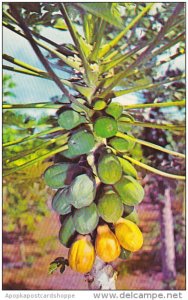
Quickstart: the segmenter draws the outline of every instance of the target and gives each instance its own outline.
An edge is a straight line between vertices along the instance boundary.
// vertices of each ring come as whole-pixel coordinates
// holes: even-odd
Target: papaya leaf
[[[103,46],[99,53],[99,58],[103,57],[105,54],[109,52],[112,48],[116,46],[123,36],[125,36],[126,33],[141,19],[146,12],[150,10],[153,5],[153,3],[149,3],[145,8],[144,7],[140,14],[135,17],[125,28],[125,29],[118,34],[114,39],[107,44]]]
[[[63,19],[64,18],[60,18],[56,19],[56,20],[53,26],[53,27],[57,29],[61,30],[65,31],[63,30],[67,30],[67,26]]]
[[[104,31],[106,27],[106,22],[105,22],[102,20],[101,20],[98,27],[98,30],[95,34],[94,46],[90,56],[89,57],[90,60],[93,61],[98,61],[98,54],[102,40],[104,36]]]
[[[77,6],[98,17],[103,19],[105,21],[121,29],[122,29],[123,25],[123,23],[120,14],[118,13],[115,14],[113,10],[113,4],[115,3],[77,3]],[[117,13],[117,10],[116,11]]]
[[[160,82],[154,83],[147,83],[139,86],[139,81],[137,84],[135,81],[135,84],[136,86],[132,88],[124,90],[114,91],[113,93],[115,96],[116,97],[127,94],[136,92],[142,90],[149,89],[153,89],[157,87],[163,85],[161,84],[166,84],[174,81],[181,80],[186,77],[185,76],[183,73],[183,75],[175,77],[169,78]]]
[[[89,102],[96,88],[84,86],[72,83],[70,81],[66,80],[60,79],[62,83],[75,90],[85,97]],[[46,74],[45,76],[32,71],[26,70],[28,69],[24,69],[3,65],[3,69],[9,70],[15,72],[22,73],[26,75],[30,75],[45,79],[52,80],[50,77],[46,77]],[[84,108],[84,111],[89,111],[89,108],[83,106],[82,108]],[[52,104],[50,105],[52,106],[47,108],[54,108],[56,107]],[[4,108],[11,108],[11,105],[10,107],[6,107],[6,104]],[[41,108],[42,108],[42,104],[41,104]],[[24,108],[23,106],[22,104],[22,108]],[[27,105],[26,103],[25,105]],[[13,105],[12,107],[14,107]],[[39,103],[38,104],[39,106]],[[44,105],[44,102],[43,104]],[[46,106],[43,106],[44,107]],[[57,107],[58,109],[58,106]]]
[[[53,262],[52,264],[51,262],[49,268],[48,273],[49,275],[53,274],[58,268],[58,263]]]
[[[66,10],[66,6],[67,5],[59,3],[60,10],[64,18],[70,33],[75,44],[79,53],[86,73],[86,77],[88,82],[88,84],[92,83],[92,74],[90,66],[87,59],[86,52],[88,53],[89,49],[86,43],[77,31],[71,20],[68,15]]]
[[[63,273],[65,271],[65,267],[68,266],[68,260],[63,257],[59,257],[57,258],[52,262],[50,263],[48,271],[48,275],[49,275],[53,274],[59,267],[60,273]]]
[[[88,44],[93,44],[94,32],[95,25],[94,18],[91,13],[85,13],[83,17],[83,27],[85,38]]]
[[[67,140],[67,136],[66,135],[64,136],[62,135],[44,142],[35,147],[31,149],[25,150],[19,153],[18,157],[13,156],[11,160],[8,160],[7,165],[7,167],[12,166],[18,166],[25,162],[29,161],[32,158],[37,158],[39,154],[45,154],[48,150],[48,146],[54,143],[59,143],[59,145],[65,145]]]
[[[100,74],[104,74],[102,73],[109,71],[111,69],[120,65],[123,65],[127,60],[128,59],[134,54],[146,46],[147,43],[143,43],[143,44],[136,47],[128,52],[124,54],[119,55],[119,57],[115,59],[110,59],[106,61],[105,60],[103,65],[102,63],[100,69]]]
[[[115,75],[107,77],[101,81],[100,85],[104,88],[106,88],[112,84],[120,75],[121,72],[122,74],[122,79],[129,78],[129,77],[140,73],[141,69],[143,73],[143,68],[134,68],[132,70],[128,71],[123,71],[119,72]],[[178,35],[175,39],[170,40],[167,44],[154,51],[149,54],[147,58],[150,59],[154,58],[168,49],[179,42],[185,39],[185,33]],[[106,63],[104,60],[104,64],[101,65],[100,70],[102,72],[109,69],[110,71],[111,66],[113,66],[117,63],[117,67],[123,56],[124,55],[120,54],[117,57],[117,62],[115,58],[112,61],[113,54],[115,55],[120,52],[116,51],[115,51],[114,52],[106,58]],[[145,73],[149,71],[152,67],[158,67],[164,63],[166,62],[163,60],[160,62],[155,63],[155,59],[154,62],[147,67],[144,68]],[[125,53],[125,62],[132,56],[127,53],[127,57]],[[134,49],[129,52],[133,54],[134,50]],[[149,45],[148,42],[144,44],[146,45],[144,46]],[[172,59],[168,58],[168,62]],[[104,97],[104,94],[102,94],[101,97]],[[121,84],[122,86],[122,82],[120,79]],[[136,62],[135,60],[135,64],[137,64]],[[123,47],[120,48],[124,49]],[[149,43],[152,44],[152,43],[153,42]],[[120,65],[121,67],[121,62]]]
[[[152,53],[152,51],[162,42],[165,35],[171,27],[174,21],[174,17],[179,15],[178,14],[182,11],[183,7],[182,3],[178,3],[175,8],[173,12],[170,16],[165,24],[158,33],[154,40],[150,43],[148,47],[138,56],[138,58],[123,71],[116,75],[112,83],[101,93],[100,97],[104,97],[108,95],[109,91],[110,93],[114,87],[119,84],[119,83],[122,79],[131,75],[135,73],[135,68],[137,68],[147,62],[150,57],[151,59]]]

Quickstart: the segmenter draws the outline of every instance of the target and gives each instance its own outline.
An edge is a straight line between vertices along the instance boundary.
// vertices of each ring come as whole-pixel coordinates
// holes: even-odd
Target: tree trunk
[[[19,232],[18,243],[19,241],[19,246],[20,252],[21,260],[24,264],[26,261],[25,246],[24,240],[22,235],[23,235],[22,225],[21,227],[20,222],[18,219],[17,224]]]
[[[164,199],[161,203],[160,207],[161,207],[160,221],[161,227],[161,239],[162,245],[161,250],[162,262],[163,278],[164,288],[167,289],[173,290],[175,288],[176,282],[176,278],[175,257],[175,246],[174,237],[173,218],[171,206],[171,203],[170,188],[166,186],[164,194]]]
[[[107,264],[97,257],[96,258],[95,263],[93,267],[91,272],[87,275],[85,276],[87,281],[88,281],[88,286],[90,290],[115,290],[116,288],[116,286],[117,272],[116,272],[111,264]]]

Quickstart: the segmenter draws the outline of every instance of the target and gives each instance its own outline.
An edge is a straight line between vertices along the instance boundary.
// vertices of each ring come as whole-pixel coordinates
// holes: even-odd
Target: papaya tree
[[[61,94],[54,102],[19,104],[5,103],[3,108],[9,110],[27,108],[47,109],[52,108],[57,109],[56,117],[52,119],[53,129],[39,133],[45,140],[42,147],[46,152],[38,154],[33,148],[34,158],[26,155],[19,158],[13,156],[11,162],[6,160],[4,167],[4,177],[42,161],[52,159],[54,163],[44,171],[44,182],[55,191],[52,201],[52,207],[60,216],[61,224],[59,234],[59,240],[64,246],[69,248],[68,260],[62,257],[54,259],[48,272],[53,273],[59,266],[62,273],[68,264],[74,271],[85,274],[90,288],[105,289],[114,289],[116,273],[111,264],[119,257],[125,260],[131,252],[139,251],[143,244],[143,236],[137,224],[129,219],[131,214],[144,197],[144,192],[140,176],[135,169],[138,167],[165,177],[179,180],[185,180],[184,174],[174,174],[154,168],[135,155],[137,145],[151,148],[173,156],[185,158],[184,154],[144,140],[133,135],[134,126],[153,127],[181,132],[185,129],[181,124],[162,123],[145,121],[139,122],[129,113],[130,109],[145,109],[149,107],[185,107],[185,99],[170,100],[148,103],[121,105],[118,101],[119,97],[126,100],[126,95],[144,90],[165,87],[172,82],[183,82],[185,75],[170,76],[160,81],[152,73],[163,64],[163,59],[159,57],[175,45],[184,43],[185,37],[184,21],[185,15],[183,3],[50,3],[16,3],[11,3],[4,8],[2,25],[29,41],[34,51],[44,68],[39,69],[7,54],[3,54],[3,59],[14,65],[3,65],[4,69],[48,80],[53,80],[60,89]],[[72,38],[72,43],[57,44],[39,33],[37,25],[50,26],[59,30],[66,30]],[[57,75],[56,68],[61,69],[66,76],[62,77]],[[24,141],[14,141],[15,145]],[[44,55],[43,49],[49,53]],[[170,55],[169,60],[174,60]],[[182,49],[178,55],[182,55]]]

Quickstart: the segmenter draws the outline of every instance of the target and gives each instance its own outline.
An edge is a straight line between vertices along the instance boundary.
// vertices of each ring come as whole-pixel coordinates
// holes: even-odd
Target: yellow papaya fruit
[[[92,268],[94,263],[95,257],[95,252],[94,248],[92,244],[87,238],[83,236],[83,237],[78,240],[74,242],[69,250],[68,257],[69,265],[72,270],[82,273],[88,273]]]
[[[136,224],[129,220],[127,220],[122,218],[121,217],[115,225],[115,234],[120,244],[123,248],[132,252],[138,251],[141,248],[143,244],[143,237],[142,233]]]
[[[102,225],[97,227],[97,236],[95,242],[95,246],[96,254],[105,262],[111,262],[118,258],[118,255],[119,257],[121,251],[119,242],[114,234],[107,225]]]

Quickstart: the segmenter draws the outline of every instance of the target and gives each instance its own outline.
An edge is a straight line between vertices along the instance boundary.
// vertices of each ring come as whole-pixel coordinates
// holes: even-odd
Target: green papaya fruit
[[[63,163],[59,164],[54,164],[54,165],[47,168],[44,174],[44,179],[46,184],[50,187],[56,189],[63,187],[66,183],[67,175],[68,171],[72,165],[73,164],[67,163]]]
[[[138,214],[135,208],[134,208],[132,212],[123,218],[129,220],[135,223],[136,224],[138,224],[139,221]]]
[[[73,134],[72,135],[68,142],[68,150],[62,152],[62,155],[69,158],[73,158],[80,155],[89,153],[94,146],[95,146],[95,142],[94,137],[91,133],[86,130],[81,130]]]
[[[93,109],[97,111],[99,110],[103,110],[106,106],[107,105],[105,101],[103,100],[99,100],[95,101],[95,102],[93,106]]]
[[[140,183],[132,177],[130,176],[122,176],[122,177],[114,186],[115,189],[121,198],[122,202],[127,205],[133,206],[138,204],[143,200],[144,196],[144,190]]]
[[[58,118],[58,124],[62,127],[67,130],[70,130],[76,127],[82,123],[85,123],[86,121],[85,117],[80,115],[78,112],[69,109],[61,113]]]
[[[74,207],[78,209],[83,207],[88,206],[92,203],[95,197],[96,191],[96,185],[94,181],[95,180],[90,179],[88,175],[87,174],[83,174],[76,177],[69,188],[69,190],[71,198],[71,202]]]
[[[123,212],[123,204],[120,198],[117,194],[112,191],[110,191],[103,195],[103,197],[99,199],[99,201],[97,207],[99,215],[103,220],[110,223],[114,223],[122,216]]]
[[[114,136],[117,132],[117,123],[115,119],[110,117],[100,117],[95,121],[94,126],[94,131],[97,136],[104,138],[108,138]]]
[[[108,184],[114,184],[119,181],[122,175],[122,168],[120,163],[116,156],[112,154],[103,154],[99,160],[97,168],[97,172],[100,179],[103,183]]]
[[[118,157],[119,162],[120,161],[123,171],[126,174],[124,175],[129,175],[135,178],[137,178],[138,177],[136,169],[135,169],[131,163],[127,160],[123,158]]]
[[[107,110],[105,110],[108,115],[110,115],[116,119],[118,119],[121,115],[123,111],[123,106],[119,103],[115,102],[111,102],[106,109]]]
[[[129,141],[119,137],[115,137],[113,138],[109,141],[109,145],[110,145],[116,150],[119,152],[125,152],[129,151],[130,143]]]
[[[68,215],[63,222],[60,229],[59,234],[59,239],[62,244],[66,247],[70,247],[70,241],[76,232],[76,231],[73,220],[72,215]]]
[[[88,206],[77,210],[76,209],[73,215],[73,220],[76,231],[80,233],[81,234],[88,234],[92,232],[96,227],[98,223],[99,219],[99,218],[96,205],[97,204],[93,203]]]
[[[71,212],[71,205],[70,201],[69,192],[68,188],[62,188],[64,189],[59,189],[54,196],[52,200],[52,208],[57,212],[62,215],[63,215],[67,214]]]
[[[123,132],[127,132],[131,130],[132,128],[131,122],[132,123],[134,122],[134,118],[129,114],[128,114],[121,116],[118,120],[117,125],[118,123],[118,129],[119,131],[125,133]]]

